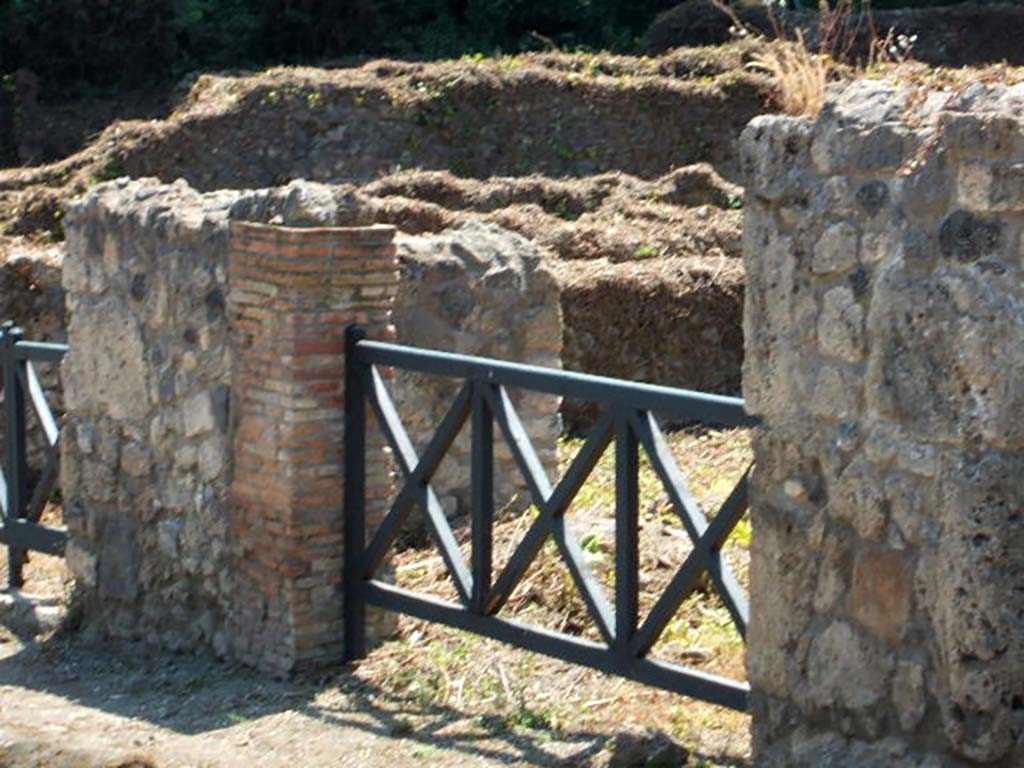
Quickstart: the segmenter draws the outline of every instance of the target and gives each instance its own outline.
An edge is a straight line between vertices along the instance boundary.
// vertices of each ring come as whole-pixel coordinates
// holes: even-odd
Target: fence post
[[[344,475],[343,512],[344,538],[343,595],[344,659],[349,662],[366,656],[366,606],[363,591],[363,562],[365,550],[366,507],[365,486],[366,464],[366,402],[363,384],[363,370],[357,359],[357,343],[366,337],[366,330],[355,324],[346,327],[346,338],[344,412]]]
[[[639,554],[639,488],[638,483],[639,461],[638,443],[629,423],[628,413],[624,408],[616,420],[615,445],[616,495],[616,539],[615,558],[616,570],[615,593],[615,614],[616,618],[615,637],[616,652],[623,663],[628,663],[632,655],[630,645],[636,631],[638,616],[639,572],[638,568]]]
[[[471,474],[472,496],[472,566],[473,572],[472,607],[475,612],[482,615],[486,613],[486,606],[491,587],[492,549],[494,506],[493,417],[484,397],[483,388],[491,385],[479,381],[474,383],[472,414]]]
[[[23,519],[27,498],[26,431],[25,420],[25,396],[18,379],[18,367],[25,364],[16,360],[15,345],[22,339],[23,331],[11,322],[5,322],[0,330],[2,341],[6,456],[4,464],[7,496],[6,505],[8,520]],[[25,556],[24,550],[9,546],[8,554],[9,566],[9,588],[16,589],[23,585],[22,572]]]

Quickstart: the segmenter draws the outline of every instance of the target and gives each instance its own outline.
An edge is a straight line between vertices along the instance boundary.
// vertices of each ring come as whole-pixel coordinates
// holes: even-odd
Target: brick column
[[[342,649],[341,595],[342,547],[344,350],[346,325],[355,322],[365,325],[374,339],[391,338],[391,306],[398,276],[393,227],[382,226],[347,228],[295,228],[236,222],[232,224],[229,264],[229,305],[235,354],[232,391],[238,420],[235,445],[235,472],[231,488],[231,522],[239,556],[237,591],[232,609],[236,650],[241,659],[278,673],[339,660]],[[381,447],[379,461],[368,460],[367,499],[386,497],[392,478]],[[370,505],[370,518],[383,511]]]

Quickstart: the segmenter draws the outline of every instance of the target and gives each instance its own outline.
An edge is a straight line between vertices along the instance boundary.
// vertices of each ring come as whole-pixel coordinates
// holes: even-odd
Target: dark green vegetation
[[[173,77],[198,68],[317,62],[334,58],[362,55],[435,58],[479,52],[516,51],[557,46],[630,50],[657,13],[676,4],[673,0],[322,0],[21,0],[0,0],[0,73],[10,73],[22,66],[31,69],[47,82],[96,85],[135,84]]]
[[[383,56],[427,59],[478,53],[511,53],[552,47],[637,51],[641,36],[658,14],[678,4],[678,0],[103,0],[0,0],[0,76],[22,68],[32,69],[47,85],[104,87],[140,85],[175,78],[195,69],[246,67],[287,63],[315,63],[356,56]],[[943,4],[951,0],[876,0],[875,6]],[[788,0],[795,7],[818,5],[810,0]]]

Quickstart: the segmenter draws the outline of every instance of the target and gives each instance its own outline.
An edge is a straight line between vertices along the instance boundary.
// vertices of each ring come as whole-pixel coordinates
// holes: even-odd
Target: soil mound
[[[739,175],[735,141],[749,119],[765,110],[771,94],[769,82],[743,68],[749,52],[742,44],[713,49],[679,50],[656,58],[552,53],[428,63],[378,61],[340,69],[280,68],[257,74],[199,76],[166,119],[115,122],[81,152],[49,165],[0,170],[0,231],[28,239],[61,238],[61,203],[99,182],[123,176],[183,179],[200,191],[282,186],[297,178],[330,183],[367,217],[410,233],[437,232],[476,219],[494,222],[528,237],[544,249],[562,286],[566,367],[614,376],[719,391],[737,391],[742,350],[741,189],[731,182]],[[706,354],[668,349],[668,337],[707,340]]]
[[[169,182],[182,177],[198,190],[276,186],[300,178],[337,183],[370,181],[400,169],[445,170],[460,178],[540,176],[581,178],[616,171],[652,180],[683,166],[708,161],[727,179],[737,177],[735,140],[748,120],[765,109],[770,90],[766,80],[743,70],[739,48],[686,50],[657,58],[572,54],[543,54],[429,63],[374,61],[358,67],[335,70],[280,68],[256,75],[201,75],[167,119],[115,122],[84,150],[53,164],[0,171],[0,228],[10,235],[59,230],[58,203],[95,183],[120,176],[153,177]]]

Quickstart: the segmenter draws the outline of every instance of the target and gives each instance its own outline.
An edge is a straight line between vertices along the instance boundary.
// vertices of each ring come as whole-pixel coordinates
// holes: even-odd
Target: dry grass
[[[856,76],[906,63],[911,57],[914,39],[896,33],[893,28],[881,34],[875,25],[870,0],[838,0],[833,4],[826,0],[819,0],[816,28],[812,32],[815,42],[812,46],[804,29],[797,28],[791,33],[788,26],[774,14],[772,6],[768,6],[774,39],[768,40],[746,27],[725,0],[713,0],[716,6],[732,19],[737,36],[755,40],[755,52],[747,65],[750,69],[766,73],[775,84],[777,105],[788,115],[816,117],[824,106],[828,82]],[[866,34],[868,53],[865,61],[858,60],[857,51]]]
[[[780,39],[765,43],[763,50],[752,59],[749,66],[767,73],[776,84],[778,93],[777,98],[780,108],[787,114],[814,117],[820,113],[825,101],[826,87],[835,69],[835,62],[829,55],[813,52],[806,45],[802,31],[798,30],[795,41]]]
[[[749,720],[746,716],[521,651],[463,633],[403,617],[397,640],[377,649],[360,667],[359,676],[415,708],[455,707],[492,729],[524,728],[551,732],[587,728],[612,734],[628,724],[667,732],[705,756],[705,765],[733,765],[749,756]],[[686,601],[651,654],[656,657],[736,679],[744,679],[744,646],[720,600],[706,584]],[[594,640],[600,638],[552,541],[547,543],[500,615]],[[692,548],[649,462],[642,456],[640,478],[641,620]],[[673,451],[703,509],[716,510],[751,461],[750,435],[744,430],[687,430],[670,435]],[[609,597],[614,586],[614,455],[607,451],[567,515],[595,573]],[[396,555],[397,582],[406,588],[452,600],[455,594],[442,563],[433,549],[408,549]],[[501,520],[495,528],[496,570],[506,561],[533,518],[533,510]],[[736,528],[725,549],[725,557],[746,585],[751,528],[746,518]],[[582,442],[568,438],[560,445],[564,469]],[[458,530],[457,535],[467,555],[469,530]]]

